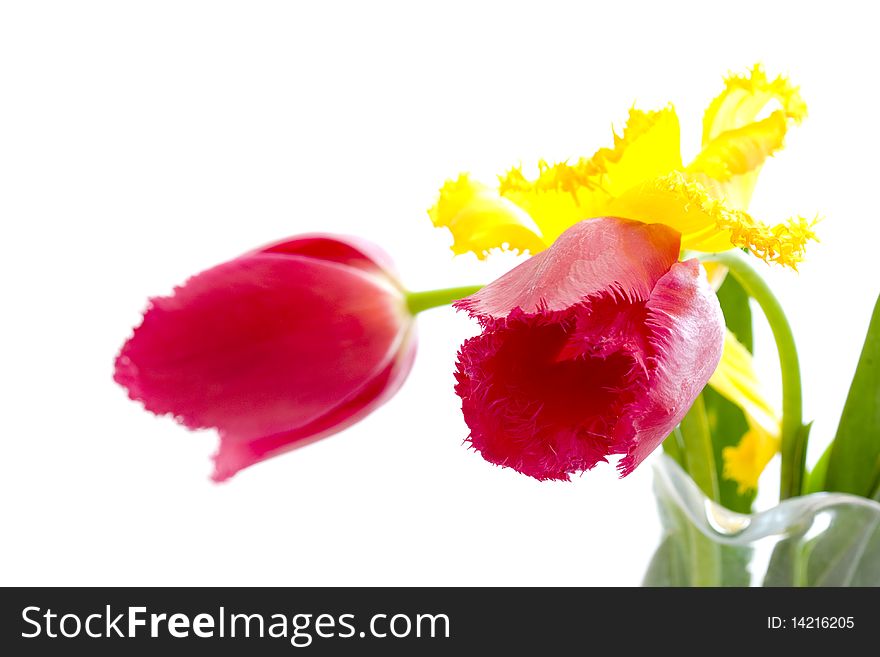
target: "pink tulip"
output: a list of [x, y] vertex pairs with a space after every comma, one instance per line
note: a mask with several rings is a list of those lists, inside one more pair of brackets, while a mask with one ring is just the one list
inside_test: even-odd
[[571, 473], [586, 471], [611, 455], [624, 454], [617, 467], [625, 476], [647, 457], [682, 419], [715, 370], [722, 353], [724, 323], [718, 301], [696, 259], [679, 263], [680, 234], [668, 226], [606, 217], [583, 221], [566, 230], [551, 246], [456, 305], [478, 319], [484, 332], [464, 343], [459, 353], [456, 392], [460, 395], [471, 444], [487, 460], [537, 478], [568, 480]]
[[402, 289], [392, 273], [389, 261], [375, 246], [347, 237], [308, 234], [258, 249], [192, 277], [170, 296], [152, 299], [141, 324], [123, 347], [116, 361], [115, 380], [154, 414], [171, 414], [189, 429], [216, 428], [221, 438], [212, 479], [222, 481], [251, 465], [341, 431], [369, 414], [396, 392], [410, 370], [415, 352], [415, 331]]

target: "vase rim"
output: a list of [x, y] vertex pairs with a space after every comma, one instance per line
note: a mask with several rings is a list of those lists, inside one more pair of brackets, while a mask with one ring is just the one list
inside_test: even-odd
[[784, 500], [768, 509], [747, 514], [731, 510], [708, 498], [677, 462], [666, 454], [660, 454], [654, 463], [655, 485], [656, 491], [672, 499], [700, 532], [716, 541], [735, 545], [789, 533], [793, 525], [839, 506], [860, 507], [880, 522], [880, 502], [844, 492], [817, 492]]

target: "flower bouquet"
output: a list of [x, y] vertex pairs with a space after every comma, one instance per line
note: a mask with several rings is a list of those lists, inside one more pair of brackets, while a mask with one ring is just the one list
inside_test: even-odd
[[[626, 127], [611, 146], [574, 162], [539, 163], [534, 173], [513, 167], [492, 186], [463, 174], [443, 185], [429, 215], [435, 226], [451, 232], [453, 253], [488, 258], [501, 249], [530, 257], [488, 285], [410, 292], [399, 282], [389, 257], [373, 244], [354, 238], [323, 234], [301, 235], [256, 249], [192, 277], [169, 296], [152, 299], [144, 317], [117, 357], [114, 379], [151, 413], [170, 414], [190, 429], [213, 428], [220, 434], [212, 478], [224, 481], [242, 469], [344, 430], [376, 409], [402, 386], [416, 354], [416, 314], [447, 304], [475, 319], [481, 332], [462, 343], [455, 368], [455, 389], [469, 433], [465, 441], [487, 461], [537, 479], [566, 481], [614, 457], [621, 476], [628, 475], [662, 444], [664, 454], [656, 460], [656, 490], [665, 534], [644, 578], [647, 585], [859, 585], [880, 583], [880, 316], [876, 310], [836, 436], [813, 469], [805, 468], [809, 425], [803, 422], [799, 363], [792, 332], [781, 305], [759, 272], [765, 266], [797, 268], [815, 237], [816, 220], [797, 217], [772, 225], [751, 217], [747, 208], [762, 164], [781, 148], [788, 129], [805, 117], [806, 107], [796, 87], [756, 66], [743, 76], [731, 76], [704, 113], [701, 152], [688, 164], [682, 163], [678, 118], [672, 105], [657, 111], [631, 110]], [[782, 374], [782, 407], [779, 412], [766, 399], [752, 363], [752, 300], [773, 329]], [[781, 454], [780, 505], [762, 513], [751, 513], [760, 474], [777, 453]]]

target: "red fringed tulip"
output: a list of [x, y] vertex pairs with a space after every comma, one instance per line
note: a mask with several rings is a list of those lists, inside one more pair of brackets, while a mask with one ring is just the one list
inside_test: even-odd
[[579, 222], [567, 230], [549, 247], [455, 306], [479, 320], [484, 332], [464, 343], [459, 353], [456, 388], [470, 433], [469, 442], [488, 461], [540, 479], [569, 480], [569, 474], [588, 470], [610, 455], [623, 454], [617, 467], [624, 477], [646, 458], [682, 419], [715, 370], [722, 352], [724, 323], [717, 299], [696, 259], [678, 263], [681, 235], [669, 226], [605, 217]]
[[219, 482], [252, 464], [331, 435], [360, 420], [397, 391], [409, 371], [415, 352], [414, 326], [402, 290], [391, 273], [387, 258], [374, 246], [351, 239], [310, 234], [261, 248], [194, 276], [170, 296], [153, 299], [141, 323], [116, 359], [115, 380], [154, 414], [171, 414], [188, 428], [217, 428], [221, 438], [213, 478]]

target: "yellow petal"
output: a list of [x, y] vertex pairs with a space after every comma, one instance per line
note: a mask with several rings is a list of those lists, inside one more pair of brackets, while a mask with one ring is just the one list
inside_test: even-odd
[[641, 184], [629, 190], [609, 204], [609, 214], [634, 219], [648, 223], [664, 223], [682, 233], [682, 248], [706, 252], [718, 252], [742, 246], [767, 262], [777, 262], [794, 268], [802, 260], [807, 242], [817, 238], [813, 230], [814, 222], [799, 217], [774, 226], [769, 226], [753, 218], [744, 211], [734, 209], [713, 194], [700, 182], [680, 172], [671, 173]]
[[[797, 89], [781, 76], [771, 81], [760, 66], [755, 66], [747, 76], [733, 76], [726, 79], [725, 90], [712, 101], [704, 116], [703, 135], [703, 150], [687, 168], [688, 173], [713, 179], [715, 184], [701, 179], [716, 195], [727, 200], [736, 209], [747, 210], [761, 167], [769, 156], [781, 148], [789, 125], [800, 122], [806, 115], [806, 106]], [[762, 120], [756, 119], [773, 102], [781, 107]]]
[[757, 489], [759, 477], [775, 454], [779, 451], [780, 443], [779, 438], [765, 432], [759, 426], [753, 426], [743, 437], [737, 446], [722, 448], [723, 470], [722, 474], [725, 478], [737, 482], [737, 489], [739, 494], [743, 494], [750, 490]]
[[522, 208], [533, 218], [546, 242], [550, 243], [563, 231], [581, 219], [608, 214], [609, 204], [614, 197], [632, 186], [681, 167], [679, 122], [673, 107], [669, 106], [661, 110], [646, 112], [632, 108], [622, 136], [614, 134], [614, 147], [601, 149], [590, 158], [582, 158], [573, 164], [565, 162], [550, 165], [543, 161], [539, 163], [539, 173], [535, 179], [528, 179], [519, 167], [512, 169], [500, 179], [499, 192]]
[[729, 269], [725, 266], [717, 262], [706, 261], [708, 262], [702, 262], [701, 264], [705, 271], [709, 282], [713, 289], [717, 292], [725, 280]]
[[722, 356], [719, 364], [709, 381], [709, 385], [726, 398], [741, 408], [748, 418], [767, 433], [773, 435], [779, 435], [779, 416], [763, 395], [754, 369], [752, 355], [736, 338], [730, 330], [726, 329]]
[[628, 190], [610, 204], [609, 214], [651, 223], [663, 223], [675, 229], [682, 234], [682, 248], [714, 252], [730, 249], [731, 245], [726, 232], [718, 227], [718, 220], [731, 214], [724, 204], [710, 195], [704, 187], [695, 181], [688, 179], [678, 171], [647, 181]]
[[546, 242], [551, 243], [566, 229], [583, 219], [603, 215], [603, 209], [607, 203], [607, 196], [599, 190], [583, 186], [572, 192], [553, 189], [540, 190], [533, 186], [511, 189], [507, 182], [517, 175], [520, 170], [512, 170], [502, 179], [500, 190], [504, 198], [522, 209], [532, 218]]
[[797, 264], [804, 259], [806, 244], [811, 241], [818, 241], [814, 228], [819, 219], [809, 219], [799, 216], [788, 219], [784, 222], [771, 226], [753, 218], [745, 212], [735, 212], [730, 215], [719, 217], [717, 227], [729, 230], [730, 242], [735, 246], [745, 248], [766, 262], [774, 262], [785, 265], [797, 270]]
[[707, 144], [686, 170], [691, 173], [702, 173], [721, 182], [728, 182], [735, 176], [751, 172], [760, 167], [769, 155], [781, 148], [786, 131], [786, 123], [784, 115], [781, 111], [776, 111], [765, 119], [742, 127], [724, 132]]
[[721, 360], [709, 383], [716, 391], [743, 410], [750, 428], [736, 447], [725, 447], [722, 451], [724, 477], [736, 481], [740, 494], [757, 487], [758, 478], [780, 446], [780, 417], [763, 395], [753, 365], [752, 355], [736, 338], [731, 332], [727, 329]]
[[[682, 247], [710, 253], [736, 247], [745, 248], [766, 261], [796, 267], [803, 257], [806, 243], [815, 238], [812, 222], [800, 217], [773, 226], [762, 223], [744, 212], [758, 172], [765, 159], [781, 146], [788, 124], [804, 117], [806, 109], [796, 89], [781, 77], [771, 81], [758, 65], [748, 75], [727, 78], [725, 91], [711, 103], [704, 118], [704, 149], [687, 171], [682, 171], [679, 144], [679, 121], [672, 105], [653, 113], [632, 109], [622, 136], [614, 134], [614, 145], [573, 163], [539, 163], [537, 176], [529, 177], [518, 167], [500, 177], [498, 190], [471, 181], [466, 175], [444, 185], [437, 205], [429, 211], [435, 225], [449, 228], [454, 238], [453, 250], [457, 253], [472, 251], [482, 258], [493, 248], [507, 248], [535, 253], [553, 242], [565, 229], [585, 218], [612, 215], [671, 226], [682, 234]], [[770, 102], [777, 102], [781, 108], [764, 119], [756, 119]]]
[[725, 89], [711, 102], [704, 115], [702, 142], [704, 146], [725, 131], [741, 128], [755, 121], [757, 117], [771, 101], [778, 101], [786, 118], [799, 122], [806, 116], [806, 105], [800, 95], [797, 87], [792, 86], [786, 78], [780, 76], [770, 81], [761, 65], [755, 65], [747, 75], [730, 75], [725, 80]]
[[533, 223], [527, 213], [510, 201], [500, 196], [498, 192], [483, 184], [472, 180], [467, 174], [461, 174], [457, 180], [447, 181], [441, 189], [438, 201], [428, 212], [435, 226], [448, 228], [453, 236], [452, 251], [458, 255], [472, 250], [479, 258], [484, 258], [492, 248], [506, 248], [519, 251], [528, 251], [533, 254], [546, 248], [546, 244], [537, 233]]
[[673, 106], [669, 105], [662, 110], [645, 112], [634, 108], [630, 110], [629, 118], [622, 137], [614, 133], [614, 148], [602, 149], [593, 156], [592, 160], [601, 170], [601, 188], [611, 196], [617, 196], [626, 190], [644, 181], [681, 168], [680, 141], [680, 128], [678, 118]]

